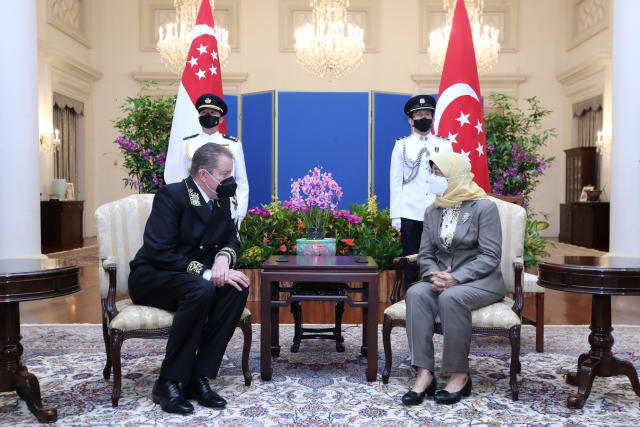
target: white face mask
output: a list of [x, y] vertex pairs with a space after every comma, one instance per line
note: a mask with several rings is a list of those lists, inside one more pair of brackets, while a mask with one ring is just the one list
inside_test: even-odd
[[448, 182], [447, 178], [443, 176], [439, 176], [432, 174], [429, 181], [430, 185], [430, 192], [438, 196], [442, 196], [448, 187]]
[[[448, 179], [443, 176], [439, 176], [432, 173], [429, 180], [431, 193], [432, 193], [438, 196], [442, 196], [446, 191], [448, 187]], [[465, 176], [465, 174], [448, 178], [451, 179], [455, 179], [460, 178]]]

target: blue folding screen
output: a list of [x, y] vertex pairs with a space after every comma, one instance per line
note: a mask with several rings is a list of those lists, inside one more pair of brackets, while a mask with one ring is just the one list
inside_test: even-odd
[[369, 105], [369, 93], [363, 92], [278, 92], [278, 115], [277, 120], [278, 132], [277, 189], [279, 200], [289, 200], [291, 180], [301, 177], [315, 166], [323, 166], [325, 171], [330, 172], [342, 188], [343, 197], [339, 207], [347, 209], [350, 203], [366, 203], [368, 192]]
[[412, 130], [404, 113], [404, 105], [411, 95], [379, 92], [373, 92], [373, 166], [373, 188], [372, 193], [377, 196], [377, 200], [379, 208], [388, 208], [390, 200], [389, 173], [391, 155], [396, 139], [409, 135]]
[[227, 124], [227, 128], [226, 133], [233, 136], [238, 136], [238, 123], [239, 119], [238, 108], [238, 95], [230, 95], [226, 94], [228, 95], [224, 95], [224, 100], [228, 107], [228, 112], [225, 118]]
[[242, 140], [249, 184], [249, 208], [261, 204], [270, 203], [273, 184], [273, 170], [272, 166], [274, 139], [274, 91], [241, 95], [242, 107]]

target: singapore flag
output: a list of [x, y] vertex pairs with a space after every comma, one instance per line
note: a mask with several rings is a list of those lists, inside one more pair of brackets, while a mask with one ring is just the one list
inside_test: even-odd
[[454, 151], [463, 154], [470, 160], [474, 181], [487, 192], [490, 192], [490, 187], [486, 154], [486, 142], [480, 89], [471, 30], [466, 9], [463, 0], [458, 0], [454, 14], [450, 36], [441, 79], [435, 113], [433, 130], [436, 135], [447, 137], [451, 142]]
[[[223, 94], [220, 62], [218, 55], [218, 44], [214, 28], [214, 23], [209, 0], [202, 0], [194, 28], [192, 32], [192, 42], [188, 53], [177, 96], [167, 154], [167, 158], [179, 158], [183, 153], [173, 153], [177, 150], [181, 152], [183, 138], [196, 134], [202, 131], [195, 105], [197, 98], [204, 93], [212, 93], [224, 99]], [[221, 134], [226, 134], [226, 122], [222, 119], [218, 129]]]

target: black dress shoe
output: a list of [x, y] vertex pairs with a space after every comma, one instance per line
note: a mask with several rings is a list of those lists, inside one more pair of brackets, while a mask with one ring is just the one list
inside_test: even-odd
[[403, 395], [402, 399], [402, 403], [408, 406], [417, 405], [423, 402], [425, 395], [432, 396], [436, 393], [437, 383], [435, 376], [433, 376], [431, 382], [424, 391], [419, 393], [411, 390]]
[[201, 405], [207, 407], [217, 409], [223, 409], [226, 405], [227, 401], [210, 388], [207, 378], [203, 376], [197, 376], [189, 384], [185, 386], [185, 395], [187, 398], [194, 399]]
[[472, 381], [470, 375], [468, 375], [468, 378], [465, 384], [460, 391], [453, 392], [449, 392], [445, 390], [440, 390], [435, 394], [434, 401], [439, 404], [454, 404], [459, 402], [462, 397], [467, 397], [471, 394], [472, 386]]
[[170, 380], [162, 379], [158, 379], [154, 384], [152, 391], [152, 398], [153, 402], [160, 405], [163, 411], [171, 413], [183, 414], [189, 414], [194, 411], [194, 407], [182, 394], [177, 382]]

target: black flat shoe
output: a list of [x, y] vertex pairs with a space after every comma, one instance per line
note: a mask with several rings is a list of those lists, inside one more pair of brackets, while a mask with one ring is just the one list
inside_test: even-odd
[[454, 392], [449, 392], [445, 390], [440, 390], [435, 394], [434, 401], [439, 404], [449, 404], [447, 405], [458, 403], [462, 397], [467, 397], [471, 394], [472, 386], [472, 381], [470, 375], [468, 375], [468, 378], [465, 384], [461, 390]]
[[196, 400], [200, 405], [215, 409], [220, 409], [225, 408], [227, 401], [210, 388], [207, 378], [203, 376], [200, 376], [193, 379], [189, 384], [185, 386], [185, 397]]
[[152, 391], [152, 398], [153, 402], [160, 405], [163, 411], [170, 413], [175, 413], [184, 415], [192, 413], [194, 409], [193, 405], [183, 396], [179, 386], [175, 381], [160, 379], [158, 379], [154, 384]]
[[435, 394], [437, 386], [437, 382], [435, 377], [432, 372], [432, 380], [431, 382], [424, 391], [419, 393], [411, 390], [403, 395], [402, 399], [402, 403], [408, 406], [417, 405], [423, 402], [425, 395], [432, 396]]

